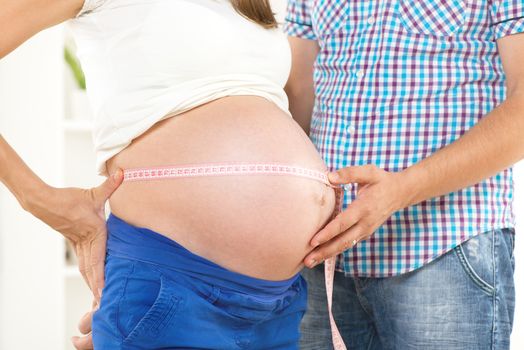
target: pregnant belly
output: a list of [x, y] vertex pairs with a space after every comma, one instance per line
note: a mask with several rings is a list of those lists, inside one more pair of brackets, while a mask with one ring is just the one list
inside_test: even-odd
[[[311, 238], [327, 221], [334, 210], [335, 196], [332, 188], [318, 181], [294, 176], [251, 175], [183, 178], [125, 182], [115, 191], [109, 200], [111, 211], [132, 225], [149, 228], [174, 240], [191, 251], [233, 271], [263, 279], [280, 280], [289, 278], [303, 267], [302, 260], [311, 249], [308, 244]], [[245, 162], [286, 163], [323, 171], [327, 169], [311, 141], [295, 121], [269, 101], [257, 97], [237, 96], [220, 99], [179, 115], [162, 120], [134, 140], [130, 145], [107, 162], [108, 171], [112, 173], [118, 167], [125, 169], [130, 168], [221, 162]]]

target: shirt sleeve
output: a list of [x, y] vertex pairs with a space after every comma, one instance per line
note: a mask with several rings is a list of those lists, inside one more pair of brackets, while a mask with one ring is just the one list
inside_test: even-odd
[[303, 39], [316, 40], [317, 38], [312, 26], [311, 15], [311, 0], [288, 0], [287, 11], [284, 26], [284, 32], [288, 35], [298, 37]]
[[524, 0], [492, 0], [490, 10], [494, 35], [495, 40], [510, 35], [524, 32]]
[[75, 17], [77, 18], [94, 10], [103, 4], [106, 0], [84, 0], [84, 2], [83, 6], [80, 11], [79, 11]]

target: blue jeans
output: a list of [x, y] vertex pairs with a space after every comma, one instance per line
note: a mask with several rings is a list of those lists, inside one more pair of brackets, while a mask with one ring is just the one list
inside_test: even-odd
[[174, 241], [152, 230], [134, 226], [111, 214], [107, 222], [108, 234], [105, 274], [105, 284], [99, 309], [93, 315], [93, 341], [95, 350], [136, 349], [218, 349], [298, 350], [299, 326], [307, 306], [307, 286], [305, 280], [298, 274], [289, 280], [277, 281], [259, 279], [231, 271], [189, 251]]
[[[337, 272], [335, 278], [333, 313], [342, 336], [350, 350], [374, 350], [378, 349], [405, 350], [411, 349], [424, 350], [461, 350], [508, 349], [513, 321], [515, 299], [514, 280], [514, 229], [502, 229], [479, 234], [428, 264], [412, 272], [390, 278], [361, 278], [345, 277], [343, 273]], [[308, 310], [301, 324], [301, 349], [332, 349], [324, 283], [323, 264], [311, 270], [307, 269], [302, 274], [307, 280], [309, 293]]]

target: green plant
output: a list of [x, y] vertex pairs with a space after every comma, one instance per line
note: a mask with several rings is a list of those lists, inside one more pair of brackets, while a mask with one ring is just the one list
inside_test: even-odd
[[86, 88], [85, 77], [83, 71], [79, 62], [75, 54], [71, 50], [68, 46], [64, 46], [64, 58], [66, 62], [70, 68], [74, 76], [75, 80], [77, 84], [80, 89], [85, 90]]

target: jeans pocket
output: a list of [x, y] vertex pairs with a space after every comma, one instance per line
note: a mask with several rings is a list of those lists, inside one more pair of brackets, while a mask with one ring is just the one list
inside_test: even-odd
[[398, 15], [403, 26], [407, 31], [413, 33], [439, 37], [444, 37], [454, 35], [464, 24], [468, 7], [467, 0], [434, 0], [430, 1], [410, 0], [398, 0]]
[[314, 0], [311, 9], [311, 17], [313, 28], [318, 37], [322, 39], [327, 37], [339, 30], [347, 21], [349, 13], [349, 1], [331, 0]]
[[158, 338], [170, 323], [170, 321], [177, 312], [184, 299], [182, 294], [176, 291], [180, 289], [177, 284], [161, 274], [156, 275], [154, 279], [141, 276], [135, 276], [132, 274], [127, 278], [122, 296], [118, 304], [117, 319], [117, 327], [122, 336], [123, 344], [133, 344], [137, 342], [146, 342]]
[[493, 239], [494, 231], [491, 231], [479, 234], [454, 248], [457, 257], [464, 271], [471, 281], [476, 286], [485, 293], [491, 296], [495, 293], [494, 269], [493, 244]]

